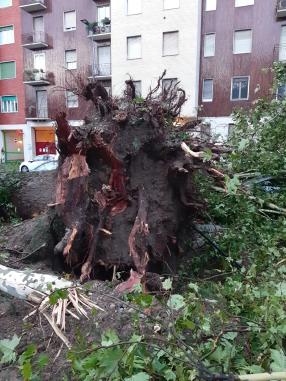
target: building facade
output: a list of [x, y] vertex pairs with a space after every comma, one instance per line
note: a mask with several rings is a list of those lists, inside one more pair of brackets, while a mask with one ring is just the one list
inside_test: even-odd
[[[4, 16], [0, 23], [0, 28], [16, 24], [14, 32], [16, 38], [10, 53], [17, 54], [17, 58], [9, 57], [9, 49], [0, 45], [1, 51], [7, 51], [5, 60], [17, 59], [15, 78], [6, 82], [9, 91], [5, 89], [4, 80], [0, 80], [1, 95], [13, 95], [13, 82], [18, 89], [17, 97], [18, 103], [14, 113], [8, 114], [1, 112], [1, 133], [0, 148], [5, 150], [5, 160], [22, 159], [28, 160], [36, 155], [55, 152], [55, 130], [54, 117], [58, 111], [65, 111], [72, 125], [82, 123], [89, 107], [88, 103], [74, 95], [69, 89], [77, 76], [100, 80], [109, 92], [115, 95], [121, 95], [124, 89], [125, 80], [131, 76], [135, 82], [138, 95], [145, 96], [150, 88], [156, 84], [157, 79], [166, 68], [167, 74], [163, 85], [168, 85], [180, 81], [187, 94], [188, 100], [183, 110], [183, 116], [195, 116], [198, 100], [201, 5], [201, 0], [59, 0], [0, 0], [0, 14]], [[15, 124], [24, 148], [18, 156], [8, 156], [3, 137], [5, 129], [15, 128]], [[13, 136], [15, 145], [17, 139]]]
[[231, 114], [235, 108], [250, 108], [257, 98], [271, 95], [272, 75], [270, 69], [275, 61], [286, 59], [286, 1], [279, 0], [203, 0], [201, 42], [200, 91], [199, 103], [201, 107], [199, 115], [206, 121], [211, 122], [212, 132], [226, 136], [232, 127], [232, 122]]
[[1, 161], [14, 160], [22, 160], [24, 157], [24, 147], [23, 132], [26, 126], [25, 113], [25, 101], [24, 86], [22, 78], [23, 68], [23, 57], [21, 43], [21, 14], [19, 6], [19, 0], [0, 0], [0, 132], [0, 141]]
[[231, 115], [236, 107], [250, 107], [257, 98], [270, 95], [272, 80], [271, 66], [275, 60], [286, 61], [286, 0], [73, 0], [0, 0], [0, 139], [1, 161], [30, 159], [36, 155], [55, 152], [55, 115], [60, 111], [65, 111], [71, 124], [81, 124], [89, 109], [90, 104], [72, 93], [76, 78], [94, 79], [102, 81], [106, 89], [115, 96], [120, 96], [124, 90], [125, 79], [133, 78], [138, 95], [145, 96], [163, 71], [168, 70], [163, 85], [168, 86], [178, 81], [186, 91], [188, 99], [182, 111], [182, 116], [191, 117], [198, 116], [211, 125], [213, 133], [227, 135], [233, 123]]
[[180, 86], [185, 89], [188, 100], [182, 111], [182, 116], [195, 116], [198, 101], [199, 65], [200, 37], [201, 9], [200, 0], [128, 0], [113, 0], [111, 5], [112, 35], [111, 51], [112, 61], [112, 87], [114, 95], [121, 95], [124, 83], [129, 74], [136, 83], [139, 93], [146, 96], [151, 86], [155, 86], [159, 75], [166, 69], [167, 73], [164, 82], [167, 86], [172, 82], [180, 81]]

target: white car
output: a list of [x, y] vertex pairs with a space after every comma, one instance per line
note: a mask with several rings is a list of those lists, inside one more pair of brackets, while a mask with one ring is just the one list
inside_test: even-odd
[[21, 172], [26, 172], [43, 171], [56, 170], [58, 166], [58, 155], [50, 154], [44, 154], [46, 155], [41, 155], [35, 156], [33, 160], [27, 161], [22, 162], [19, 168], [20, 173]]

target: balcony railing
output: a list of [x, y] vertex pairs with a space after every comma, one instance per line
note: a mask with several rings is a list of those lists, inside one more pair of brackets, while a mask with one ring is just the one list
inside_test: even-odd
[[42, 10], [44, 10], [47, 8], [46, 1], [47, 0], [21, 0], [20, 4], [20, 8], [21, 8], [27, 12], [31, 13], [34, 12]]
[[26, 108], [26, 119], [37, 120], [42, 120], [49, 119], [48, 112], [48, 107], [41, 107], [37, 108], [36, 106], [30, 106]]
[[88, 32], [88, 37], [91, 38], [96, 41], [104, 40], [112, 38], [111, 37], [111, 24], [106, 24], [104, 25], [98, 25], [89, 27]]
[[277, 17], [285, 17], [286, 15], [286, 0], [278, 0], [277, 7]]
[[103, 77], [110, 78], [111, 76], [111, 63], [107, 63], [109, 64], [94, 65], [91, 69], [91, 77]]
[[50, 85], [51, 81], [51, 77], [54, 75], [52, 73], [43, 71], [43, 70], [32, 69], [30, 70], [25, 70], [24, 73], [24, 79], [23, 77], [24, 83], [28, 84], [32, 86], [37, 86]]
[[40, 49], [47, 48], [52, 45], [51, 44], [51, 38], [46, 32], [40, 31], [39, 32], [35, 32], [27, 34], [22, 35], [22, 46], [32, 50], [36, 49]]

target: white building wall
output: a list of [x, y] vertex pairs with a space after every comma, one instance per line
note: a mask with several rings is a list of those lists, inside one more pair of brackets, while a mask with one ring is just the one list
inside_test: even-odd
[[[124, 82], [129, 78], [128, 73], [132, 76], [133, 80], [142, 81], [142, 95], [145, 97], [150, 87], [155, 85], [158, 78], [166, 68], [167, 72], [166, 78], [178, 78], [181, 82], [181, 86], [186, 92], [188, 100], [182, 111], [182, 116], [195, 116], [198, 104], [200, 41], [201, 9], [201, 0], [180, 0], [180, 7], [177, 9], [163, 10], [163, 0], [142, 0], [142, 13], [137, 15], [127, 15], [127, 0], [111, 0], [111, 11], [112, 33], [111, 47], [112, 57], [112, 87], [113, 95], [121, 95], [125, 87]], [[179, 30], [179, 54], [174, 56], [163, 56], [163, 32], [170, 32]], [[142, 35], [142, 59], [127, 60], [127, 37]]]

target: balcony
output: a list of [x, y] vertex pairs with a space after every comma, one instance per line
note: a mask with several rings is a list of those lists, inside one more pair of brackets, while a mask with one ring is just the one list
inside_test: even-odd
[[51, 77], [53, 74], [49, 72], [45, 72], [42, 70], [33, 69], [31, 70], [25, 70], [24, 73], [24, 84], [25, 84], [33, 86], [46, 86], [51, 84]]
[[109, 24], [100, 25], [96, 25], [99, 23], [89, 24], [90, 25], [88, 28], [88, 38], [90, 38], [94, 41], [110, 40], [111, 38], [111, 25], [109, 20]]
[[37, 11], [46, 10], [47, 8], [46, 4], [46, 0], [21, 0], [21, 3], [20, 8], [29, 13], [32, 13]]
[[90, 73], [89, 79], [107, 80], [110, 80], [112, 75], [111, 72], [111, 63], [107, 63], [109, 64], [105, 64], [95, 65], [90, 68], [90, 69], [91, 75]]
[[42, 49], [48, 48], [51, 44], [51, 39], [50, 37], [47, 33], [43, 32], [32, 32], [34, 33], [26, 34], [22, 35], [22, 46], [25, 48], [33, 50]]
[[286, 17], [286, 0], [278, 0], [277, 7], [277, 17], [280, 18]]
[[42, 107], [38, 108], [34, 105], [32, 105], [26, 108], [26, 120], [32, 120], [36, 121], [43, 120], [50, 120], [49, 116], [48, 115], [48, 108], [46, 107]]

